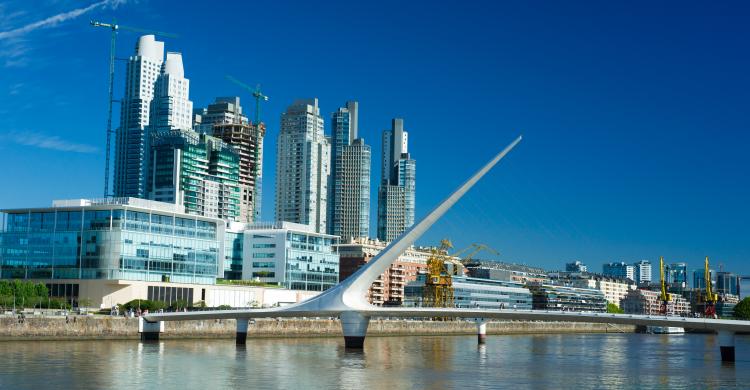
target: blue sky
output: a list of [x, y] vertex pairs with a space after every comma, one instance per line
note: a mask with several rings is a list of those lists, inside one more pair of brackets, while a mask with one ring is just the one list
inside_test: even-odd
[[[5, 1], [0, 6], [0, 167], [0, 208], [48, 205], [52, 199], [102, 196], [109, 31], [88, 26], [90, 18], [179, 34], [179, 39], [165, 39], [167, 51], [182, 51], [195, 107], [206, 106], [215, 96], [240, 95], [248, 112], [253, 108], [247, 93], [223, 79], [228, 73], [251, 84], [261, 83], [270, 99], [262, 110], [270, 131], [265, 143], [263, 215], [273, 216], [275, 149], [281, 111], [296, 98], [319, 97], [329, 133], [329, 115], [350, 98], [360, 101], [360, 133], [379, 156], [380, 134], [394, 116], [403, 117], [410, 136], [410, 150], [417, 163], [417, 216], [423, 215], [519, 133], [525, 140], [420, 241], [431, 245], [448, 236], [459, 249], [477, 241], [501, 251], [501, 259], [557, 269], [577, 258], [599, 271], [603, 262], [664, 258], [700, 267], [705, 254], [728, 269], [750, 275], [750, 169], [748, 105], [750, 98], [749, 10], [745, 2], [664, 2], [361, 2], [270, 2], [56, 1]], [[131, 55], [138, 35], [123, 31], [118, 38], [118, 57]], [[379, 171], [378, 159], [373, 159], [373, 215]], [[122, 96], [123, 66], [117, 64], [116, 96]]]

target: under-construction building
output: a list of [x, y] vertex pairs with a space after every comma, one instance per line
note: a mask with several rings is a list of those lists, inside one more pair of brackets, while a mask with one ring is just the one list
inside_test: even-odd
[[243, 113], [239, 97], [219, 97], [206, 108], [196, 110], [194, 114], [194, 127], [196, 131], [212, 135], [233, 147], [239, 155], [240, 212], [239, 222], [250, 223], [259, 220], [261, 203], [263, 141], [266, 130], [265, 123], [252, 124]]

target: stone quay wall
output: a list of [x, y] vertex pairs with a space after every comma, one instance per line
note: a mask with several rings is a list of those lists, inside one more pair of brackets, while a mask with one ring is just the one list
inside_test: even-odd
[[[0, 317], [0, 340], [53, 340], [138, 339], [138, 318], [97, 316], [43, 317], [27, 316], [22, 322], [16, 317]], [[248, 329], [248, 337], [342, 337], [341, 325], [337, 319], [298, 319], [261, 319], [251, 320]], [[474, 322], [461, 320], [449, 321], [372, 319], [368, 329], [368, 336], [439, 335], [454, 335], [477, 334], [477, 328]], [[635, 326], [562, 322], [510, 321], [488, 322], [487, 329], [488, 334], [618, 333], [635, 331]], [[161, 339], [202, 338], [235, 338], [236, 327], [235, 320], [203, 320], [201, 321], [165, 321], [165, 332], [160, 335]]]

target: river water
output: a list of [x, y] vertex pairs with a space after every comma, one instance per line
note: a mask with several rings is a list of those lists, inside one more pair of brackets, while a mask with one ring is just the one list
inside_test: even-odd
[[551, 335], [489, 336], [485, 346], [477, 346], [476, 336], [458, 336], [368, 337], [364, 351], [354, 352], [344, 349], [340, 338], [274, 339], [249, 339], [246, 348], [237, 348], [232, 340], [167, 340], [152, 344], [142, 344], [137, 341], [39, 341], [0, 342], [0, 389], [108, 389], [112, 388], [175, 389], [273, 388], [290, 389], [362, 389], [525, 388], [626, 389], [657, 388], [750, 388], [750, 336], [736, 336], [737, 361], [734, 365], [721, 363], [716, 337], [711, 335], [584, 334]]

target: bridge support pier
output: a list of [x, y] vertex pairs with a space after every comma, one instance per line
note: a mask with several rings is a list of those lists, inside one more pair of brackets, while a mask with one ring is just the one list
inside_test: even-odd
[[139, 328], [140, 338], [142, 342], [148, 342], [159, 341], [159, 337], [160, 333], [164, 332], [164, 322], [162, 321], [150, 322], [145, 320], [143, 317], [139, 317]]
[[477, 319], [476, 321], [478, 332], [478, 344], [485, 344], [486, 342], [486, 335], [487, 321], [484, 319]]
[[718, 333], [718, 338], [720, 349], [721, 358], [722, 362], [735, 363], [735, 349], [734, 332], [728, 331], [723, 331], [719, 330]]
[[347, 312], [342, 312], [340, 317], [346, 348], [358, 349], [362, 349], [364, 345], [364, 342], [370, 318], [361, 314], [361, 313], [353, 311], [345, 311]]
[[241, 346], [247, 345], [246, 344], [248, 327], [249, 321], [248, 319], [238, 318], [236, 321], [236, 345]]

